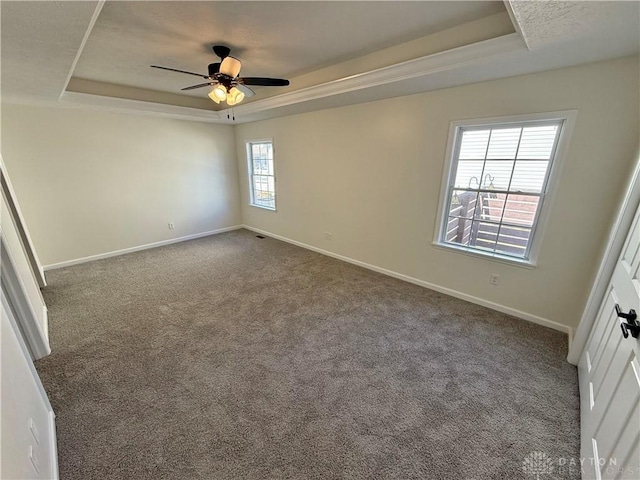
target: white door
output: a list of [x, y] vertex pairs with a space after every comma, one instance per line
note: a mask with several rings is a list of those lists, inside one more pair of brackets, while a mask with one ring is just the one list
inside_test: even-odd
[[592, 329], [579, 363], [579, 374], [581, 405], [581, 459], [584, 479], [640, 479], [640, 338], [634, 338], [633, 333], [626, 327], [627, 338], [623, 337], [622, 323], [636, 324], [636, 321], [619, 317], [616, 305], [621, 313], [638, 312], [638, 325], [640, 325], [640, 207], [636, 214]]

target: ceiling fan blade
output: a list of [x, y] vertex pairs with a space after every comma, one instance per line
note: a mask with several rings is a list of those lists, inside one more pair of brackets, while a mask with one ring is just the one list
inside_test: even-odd
[[210, 78], [206, 75], [182, 70], [172, 68], [153, 65], [150, 67], [154, 68], [166, 70], [171, 71], [188, 74], [198, 76], [206, 79]]
[[215, 83], [213, 82], [206, 82], [208, 83], [204, 83], [191, 86], [180, 89], [183, 91], [195, 89], [204, 87], [209, 86], [215, 85]]
[[251, 97], [255, 95], [255, 92], [248, 87], [242, 84], [238, 83], [236, 86], [240, 91], [244, 93], [245, 97], [247, 98]]
[[233, 79], [238, 76], [241, 68], [241, 61], [231, 56], [227, 56], [221, 61], [219, 69], [219, 73], [226, 75]]
[[289, 80], [284, 79], [280, 79], [260, 77], [244, 77], [238, 79], [238, 82], [245, 85], [264, 86], [287, 86], [290, 84]]

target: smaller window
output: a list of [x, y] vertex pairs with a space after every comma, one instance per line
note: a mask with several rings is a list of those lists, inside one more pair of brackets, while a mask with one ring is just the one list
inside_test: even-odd
[[274, 210], [276, 209], [275, 177], [273, 149], [273, 142], [269, 140], [263, 141], [247, 142], [247, 152], [249, 172], [250, 194], [250, 204], [253, 206]]

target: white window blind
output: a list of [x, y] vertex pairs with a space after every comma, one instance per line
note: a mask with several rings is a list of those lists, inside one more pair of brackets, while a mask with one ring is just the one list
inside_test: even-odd
[[477, 252], [528, 260], [530, 249], [542, 203], [543, 203], [563, 121], [555, 120], [489, 125], [471, 125], [457, 127], [443, 215], [443, 222], [438, 243]]
[[271, 141], [262, 141], [258, 142], [248, 142], [247, 149], [249, 164], [249, 176], [251, 199], [251, 205], [264, 208], [275, 210], [276, 206], [275, 177], [274, 165], [273, 144]]

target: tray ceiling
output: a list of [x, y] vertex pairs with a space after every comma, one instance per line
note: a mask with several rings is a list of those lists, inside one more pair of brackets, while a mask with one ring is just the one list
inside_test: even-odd
[[205, 73], [208, 64], [217, 60], [210, 47], [215, 44], [227, 44], [242, 62], [241, 76], [289, 77], [290, 87], [255, 87], [256, 95], [233, 109], [239, 121], [248, 121], [386, 98], [636, 54], [640, 45], [640, 2], [403, 1], [216, 1], [176, 2], [87, 0], [78, 1], [18, 1], [1, 3], [2, 37], [2, 101], [61, 104], [216, 122], [227, 122], [227, 107], [214, 105], [206, 96], [208, 88], [184, 92], [179, 89], [203, 81], [197, 77], [149, 68], [152, 64]]
[[233, 55], [242, 60], [242, 76], [293, 77], [342, 61], [348, 60], [467, 22], [506, 10], [502, 2], [418, 2], [414, 1], [372, 2], [141, 2], [118, 1], [105, 4], [93, 28], [73, 73], [73, 77], [114, 84], [193, 96], [201, 98], [206, 96], [207, 88], [180, 93], [180, 88], [199, 83], [199, 78], [181, 74], [151, 70], [148, 65], [155, 64], [206, 74], [208, 64], [219, 60], [211, 50], [211, 45], [222, 44], [231, 47]]

